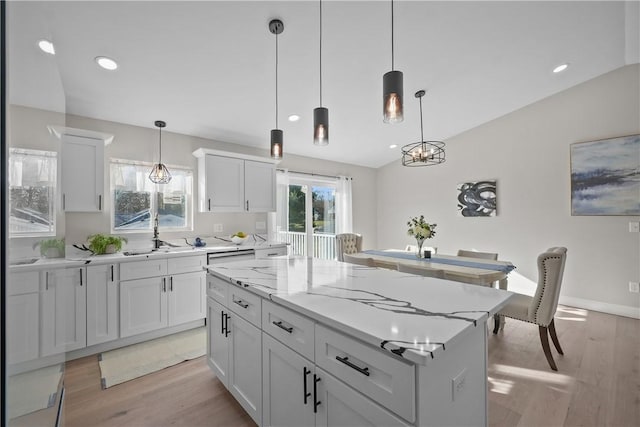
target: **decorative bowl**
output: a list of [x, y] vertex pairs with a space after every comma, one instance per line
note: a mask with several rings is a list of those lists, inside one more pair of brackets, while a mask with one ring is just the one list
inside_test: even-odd
[[242, 237], [235, 236], [231, 236], [230, 238], [233, 243], [238, 245], [242, 243], [246, 240], [247, 240], [248, 236]]

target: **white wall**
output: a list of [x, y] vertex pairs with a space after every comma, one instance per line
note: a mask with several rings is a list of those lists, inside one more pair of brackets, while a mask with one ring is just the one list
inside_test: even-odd
[[[11, 135], [9, 145], [25, 148], [59, 151], [59, 141], [48, 133], [46, 125], [54, 124], [114, 134], [114, 141], [105, 148], [105, 173], [109, 173], [109, 158], [116, 158], [152, 162], [158, 159], [158, 128], [145, 128], [84, 117], [62, 114], [13, 105], [10, 110]], [[356, 231], [365, 234], [365, 244], [369, 247], [376, 247], [376, 223], [375, 218], [376, 202], [374, 169], [292, 155], [286, 154], [279, 166], [297, 171], [333, 175], [347, 175], [353, 177], [354, 201], [354, 220]], [[191, 153], [200, 147], [268, 157], [268, 128], [265, 132], [265, 150], [259, 150], [249, 147], [204, 139], [170, 132], [171, 126], [170, 121], [163, 133], [163, 162], [168, 165], [191, 167], [197, 180], [197, 160]], [[251, 233], [267, 231], [255, 229], [256, 221], [266, 221], [267, 214], [238, 213], [226, 214], [194, 212], [194, 232], [161, 233], [161, 237], [166, 239], [197, 236], [227, 235], [240, 230]], [[68, 213], [58, 212], [58, 237], [65, 236], [68, 244], [84, 242], [87, 236], [97, 232], [110, 233], [111, 200], [106, 198], [103, 213]], [[225, 230], [221, 233], [213, 233], [213, 223], [223, 224]], [[134, 234], [135, 239], [151, 239], [151, 232]], [[107, 175], [105, 194], [109, 194], [109, 180]], [[193, 196], [197, 200], [197, 184]]]
[[[511, 261], [518, 267], [509, 277], [510, 290], [531, 291], [537, 280], [536, 256], [550, 246], [567, 246], [568, 252], [561, 303], [640, 318], [640, 296], [628, 291], [628, 281], [640, 281], [640, 233], [628, 233], [628, 223], [640, 217], [618, 216], [570, 216], [570, 144], [580, 142], [640, 133], [640, 65], [624, 67], [555, 95], [447, 140], [447, 162], [437, 166], [418, 168], [403, 168], [398, 160], [377, 170], [378, 204], [378, 247], [401, 247], [414, 241], [406, 234], [406, 222], [410, 216], [424, 214], [429, 221], [438, 224], [436, 237], [425, 244], [438, 246], [440, 252], [454, 254], [460, 248], [497, 252], [500, 258]], [[460, 182], [497, 179], [498, 217], [458, 218], [456, 207], [456, 185]]]

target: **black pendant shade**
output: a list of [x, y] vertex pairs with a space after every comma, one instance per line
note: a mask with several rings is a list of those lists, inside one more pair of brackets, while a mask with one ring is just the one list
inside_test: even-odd
[[384, 117], [383, 119], [385, 123], [397, 123], [403, 121], [403, 72], [395, 70], [384, 73], [383, 80], [383, 101]]
[[313, 112], [314, 120], [314, 144], [323, 146], [329, 144], [329, 116], [328, 109], [323, 107], [316, 107]]
[[157, 184], [166, 184], [170, 182], [172, 178], [171, 174], [167, 168], [162, 162], [161, 158], [162, 142], [161, 131], [167, 124], [163, 121], [155, 121], [155, 126], [159, 128], [159, 162], [154, 165], [149, 175], [149, 179], [153, 182]]
[[271, 144], [270, 142], [271, 151], [270, 153], [272, 158], [277, 159], [281, 159], [283, 151], [283, 131], [279, 129], [272, 129], [271, 132]]

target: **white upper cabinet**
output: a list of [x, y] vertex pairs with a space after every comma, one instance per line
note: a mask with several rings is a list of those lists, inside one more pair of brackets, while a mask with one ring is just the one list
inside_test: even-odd
[[111, 142], [113, 136], [105, 134], [77, 129], [62, 127], [50, 127], [51, 131], [61, 139], [61, 189], [63, 210], [67, 212], [98, 212], [103, 210], [105, 198], [104, 193], [105, 181], [104, 158], [105, 145]]
[[198, 208], [200, 212], [266, 212], [275, 211], [275, 162], [269, 159], [264, 159], [254, 156], [241, 155], [206, 149], [198, 149], [192, 154], [198, 158], [198, 191], [199, 199]]

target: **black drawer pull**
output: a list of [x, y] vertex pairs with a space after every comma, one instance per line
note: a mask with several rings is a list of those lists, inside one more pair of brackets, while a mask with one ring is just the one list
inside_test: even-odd
[[249, 304], [245, 303], [244, 304], [242, 300], [234, 300], [233, 302], [238, 305], [245, 309], [247, 309], [249, 306]]
[[368, 367], [362, 368], [350, 362], [348, 357], [341, 358], [340, 356], [336, 356], [336, 360], [337, 360], [366, 376], [370, 376], [369, 368]]
[[293, 330], [293, 327], [287, 327], [282, 324], [282, 321], [277, 321], [279, 322], [273, 321], [272, 323], [276, 326], [282, 329], [291, 334]]
[[228, 323], [230, 316], [225, 313], [224, 315], [225, 317], [225, 337], [227, 337], [230, 333], [229, 327]]
[[305, 406], [308, 402], [308, 397], [310, 397], [312, 393], [307, 391], [307, 377], [311, 372], [312, 371], [308, 369], [305, 367], [307, 366], [303, 367], [303, 384], [304, 402]]
[[322, 402], [318, 400], [317, 399], [318, 394], [317, 391], [317, 384], [321, 379], [314, 374], [314, 413], [317, 413], [317, 408]]

